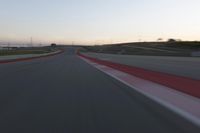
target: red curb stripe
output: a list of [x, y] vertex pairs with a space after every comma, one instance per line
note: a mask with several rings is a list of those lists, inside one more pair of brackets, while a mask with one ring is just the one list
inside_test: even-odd
[[16, 62], [27, 61], [35, 59], [46, 58], [52, 56], [54, 56], [60, 54], [64, 52], [64, 50], [61, 50], [60, 52], [52, 54], [41, 56], [36, 57], [24, 58], [15, 59], [5, 60], [0, 61], [0, 64], [15, 63]]
[[196, 97], [200, 98], [200, 80], [196, 80], [185, 77], [178, 76], [170, 74], [163, 73], [149, 70], [132, 66], [125, 65], [103, 60], [98, 59], [91, 57], [78, 53], [76, 53], [80, 56], [94, 62], [119, 70], [124, 72], [141, 78], [147, 80], [155, 82], [166, 86], [174, 89], [185, 93]]

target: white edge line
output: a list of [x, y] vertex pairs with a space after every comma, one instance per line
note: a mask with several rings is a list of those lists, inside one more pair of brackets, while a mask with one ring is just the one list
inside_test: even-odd
[[[144, 95], [145, 96], [149, 98], [163, 106], [167, 107], [167, 108], [183, 117], [199, 127], [200, 127], [200, 119], [199, 119], [193, 115], [175, 106], [174, 105], [167, 102], [154, 96], [147, 93], [143, 91], [140, 91], [140, 89], [130, 84], [125, 81], [124, 81], [117, 77], [104, 71], [101, 69], [95, 66], [88, 60], [84, 58], [79, 56], [79, 58], [80, 58], [92, 66], [96, 68], [102, 72], [105, 73], [110, 76], [114, 78], [128, 86]], [[96, 62], [95, 64], [97, 64]]]

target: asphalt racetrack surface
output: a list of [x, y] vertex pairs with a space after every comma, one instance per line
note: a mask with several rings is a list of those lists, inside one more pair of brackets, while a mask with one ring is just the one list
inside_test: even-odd
[[75, 53], [75, 48], [68, 47], [62, 54], [47, 58], [35, 59], [35, 60], [20, 62], [5, 64], [0, 64], [0, 132], [3, 133], [180, 133], [189, 132], [185, 130], [193, 126], [186, 122], [182, 124], [183, 119], [147, 98], [136, 92], [132, 89], [96, 69], [79, 58]]

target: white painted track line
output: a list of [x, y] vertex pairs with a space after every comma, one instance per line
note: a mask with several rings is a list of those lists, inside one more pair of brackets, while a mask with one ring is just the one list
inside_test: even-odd
[[151, 99], [160, 104], [175, 112], [190, 121], [196, 125], [200, 127], [200, 99], [186, 94], [167, 87], [156, 83], [139, 78], [120, 71], [114, 69], [109, 67], [92, 62], [82, 57], [79, 57], [91, 65], [103, 72], [123, 83], [137, 91]]

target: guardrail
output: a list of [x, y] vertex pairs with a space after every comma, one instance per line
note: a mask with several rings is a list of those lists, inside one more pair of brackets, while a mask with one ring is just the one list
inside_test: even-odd
[[4, 64], [17, 62], [22, 61], [27, 61], [35, 59], [43, 58], [53, 56], [60, 54], [64, 52], [64, 50], [61, 50], [56, 53], [54, 52], [55, 53], [50, 53], [46, 55], [37, 56], [35, 57], [21, 58], [16, 59], [2, 60], [1, 59], [0, 64]]

